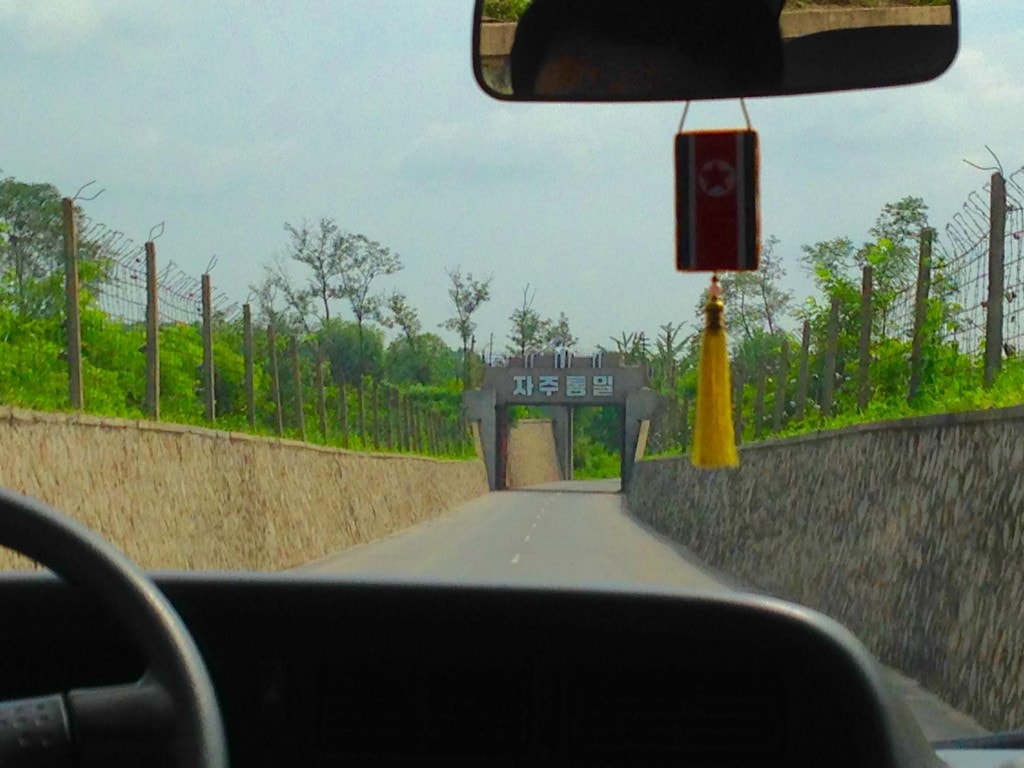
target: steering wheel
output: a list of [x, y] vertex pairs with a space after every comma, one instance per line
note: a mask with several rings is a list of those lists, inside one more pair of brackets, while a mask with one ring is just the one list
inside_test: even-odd
[[180, 617], [152, 581], [128, 558], [82, 524], [29, 497], [0, 489], [0, 545], [29, 557], [52, 570], [88, 594], [96, 596], [132, 636], [147, 663], [147, 670], [136, 684], [70, 691], [31, 699], [0, 702], [0, 767], [65, 766], [125, 760], [137, 765], [152, 765], [154, 744], [179, 767], [228, 768], [226, 739], [215, 691], [201, 655]]

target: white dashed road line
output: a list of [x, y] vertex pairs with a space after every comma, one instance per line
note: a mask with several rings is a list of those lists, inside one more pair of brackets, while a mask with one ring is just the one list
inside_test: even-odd
[[520, 558], [520, 554], [517, 553], [512, 558], [510, 563], [514, 565], [519, 563]]

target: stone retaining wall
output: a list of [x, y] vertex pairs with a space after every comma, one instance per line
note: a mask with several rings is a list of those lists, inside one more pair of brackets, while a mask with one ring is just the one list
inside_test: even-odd
[[993, 730], [1024, 727], [1024, 407], [858, 426], [812, 436], [771, 441], [743, 448], [740, 470], [698, 473], [686, 458], [643, 461], [636, 468], [629, 500], [634, 514], [689, 547], [710, 564], [753, 587], [816, 608], [846, 624], [881, 658]]
[[555, 446], [551, 420], [546, 419], [521, 419], [513, 426], [509, 435], [508, 488], [519, 488], [561, 480]]
[[[330, 449], [302, 443], [167, 424], [36, 412], [0, 407], [0, 485], [37, 497], [96, 529], [144, 567], [159, 569], [284, 569], [317, 559], [346, 547], [385, 536], [453, 508], [489, 491], [482, 461], [447, 461], [390, 454], [369, 454]], [[0, 549], [0, 568], [26, 564], [7, 550]]]

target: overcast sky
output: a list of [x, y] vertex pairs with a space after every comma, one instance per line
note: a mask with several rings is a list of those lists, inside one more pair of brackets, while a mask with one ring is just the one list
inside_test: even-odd
[[[675, 274], [672, 147], [682, 105], [516, 105], [493, 101], [477, 88], [470, 67], [471, 0], [231, 1], [3, 0], [0, 9], [0, 175], [54, 184], [67, 195], [92, 178], [107, 191], [85, 208], [91, 217], [142, 241], [155, 223], [167, 221], [158, 253], [198, 275], [216, 253], [215, 285], [240, 301], [263, 263], [286, 246], [283, 223], [332, 216], [346, 229], [384, 242], [402, 255], [406, 269], [380, 286], [406, 291], [430, 330], [447, 316], [446, 266], [494, 277], [492, 301], [479, 313], [478, 343], [505, 346], [511, 313], [527, 281], [537, 288], [535, 306], [546, 316], [566, 311], [584, 347], [593, 347], [626, 330], [655, 330], [669, 320], [689, 320], [706, 277]], [[1017, 0], [962, 0], [963, 46], [952, 71], [933, 83], [897, 89], [747, 102], [754, 125], [761, 132], [763, 231], [781, 238], [779, 254], [799, 299], [811, 290], [798, 265], [800, 245], [843, 235], [862, 241], [883, 203], [913, 194], [926, 198], [934, 224], [941, 227], [987, 176], [961, 162], [965, 157], [988, 165], [988, 143], [1010, 171], [1024, 164], [1024, 4]], [[687, 120], [688, 128], [740, 126], [737, 102], [695, 104]]]

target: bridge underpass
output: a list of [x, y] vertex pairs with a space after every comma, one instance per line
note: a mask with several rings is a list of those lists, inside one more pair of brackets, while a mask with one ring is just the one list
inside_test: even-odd
[[508, 448], [511, 423], [510, 408], [519, 405], [551, 408], [553, 437], [561, 479], [572, 480], [573, 473], [574, 413], [580, 407], [615, 407], [619, 411], [621, 443], [619, 447], [621, 490], [627, 490], [634, 463], [643, 456], [648, 423], [658, 404], [658, 395], [650, 390], [646, 367], [624, 364], [621, 356], [614, 353], [574, 356], [567, 352], [511, 358], [506, 366], [491, 366], [486, 369], [481, 389], [464, 393], [464, 407], [468, 419], [477, 425], [491, 491], [508, 489]]

